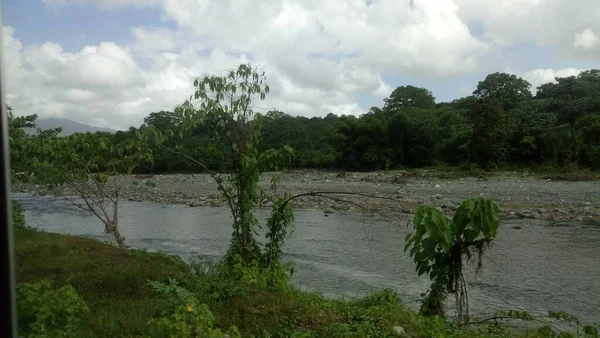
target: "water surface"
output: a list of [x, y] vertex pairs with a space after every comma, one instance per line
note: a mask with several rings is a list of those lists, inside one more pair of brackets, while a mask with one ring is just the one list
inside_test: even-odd
[[[558, 224], [541, 221], [519, 220], [502, 222], [497, 239], [485, 255], [483, 271], [476, 277], [472, 271], [467, 275], [471, 313], [477, 315], [487, 315], [503, 309], [519, 309], [542, 314], [550, 310], [562, 310], [573, 314], [588, 322], [600, 322], [600, 227]], [[403, 251], [404, 237], [411, 229], [406, 227], [409, 215], [395, 215], [393, 221], [380, 216], [349, 212], [327, 216], [318, 210], [297, 210], [296, 215], [295, 230], [286, 245], [284, 259], [296, 261], [294, 280], [296, 286], [309, 291], [317, 291], [329, 297], [356, 298], [384, 288], [394, 288], [405, 303], [416, 309], [418, 296], [428, 288], [428, 278], [416, 276], [413, 262]], [[226, 252], [231, 234], [231, 218], [226, 208], [200, 207], [195, 208], [179, 205], [163, 205], [152, 202], [123, 202], [120, 211], [120, 228], [129, 246], [157, 250], [187, 258], [196, 256], [217, 261]], [[52, 232], [84, 236], [105, 240], [110, 239], [102, 234], [103, 226], [91, 213], [78, 209], [66, 201], [48, 197], [32, 197], [25, 194], [16, 194], [14, 198], [23, 204], [28, 225]], [[258, 212], [259, 219], [264, 219], [267, 213], [263, 210]]]

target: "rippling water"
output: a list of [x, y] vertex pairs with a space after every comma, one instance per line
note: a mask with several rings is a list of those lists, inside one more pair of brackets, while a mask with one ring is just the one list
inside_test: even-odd
[[[541, 221], [503, 221], [497, 238], [485, 256], [483, 271], [476, 277], [472, 270], [467, 276], [471, 313], [477, 315], [489, 314], [502, 309], [519, 309], [542, 314], [550, 310], [564, 310], [586, 320], [600, 323], [600, 227], [557, 224]], [[402, 252], [404, 236], [411, 230], [406, 227], [408, 215], [398, 215], [393, 223], [377, 216], [348, 212], [327, 217], [319, 210], [297, 210], [296, 215], [295, 230], [287, 242], [284, 259], [291, 259], [297, 263], [293, 280], [296, 286], [309, 291], [318, 291], [329, 297], [356, 298], [384, 288], [396, 289], [402, 300], [415, 308], [420, 293], [425, 291], [428, 285], [427, 277], [417, 277], [413, 262]], [[178, 205], [162, 205], [151, 202], [123, 202], [120, 211], [121, 231], [130, 247], [146, 248], [179, 255], [185, 258], [195, 256], [216, 260], [226, 252], [231, 234], [231, 219], [226, 208], [199, 207], [195, 208]], [[84, 236], [108, 240], [102, 233], [103, 226], [94, 216], [71, 205], [67, 202], [50, 197], [33, 197], [17, 193], [14, 198], [23, 204], [28, 225], [52, 232]], [[266, 217], [266, 211], [258, 211], [261, 220]], [[513, 229], [517, 225], [523, 229]]]

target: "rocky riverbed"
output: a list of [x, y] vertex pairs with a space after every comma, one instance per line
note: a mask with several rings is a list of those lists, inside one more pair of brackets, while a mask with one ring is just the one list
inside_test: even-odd
[[[422, 204], [432, 205], [450, 215], [462, 200], [471, 197], [483, 196], [493, 199], [500, 205], [503, 218], [527, 218], [559, 221], [576, 221], [600, 224], [600, 181], [583, 182], [553, 181], [522, 173], [510, 172], [499, 173], [483, 178], [468, 177], [452, 179], [442, 179], [432, 171], [396, 171], [361, 173], [357, 172], [330, 172], [307, 170], [291, 170], [283, 172], [263, 173], [259, 185], [261, 189], [261, 207], [267, 208], [272, 205], [274, 197], [269, 188], [273, 178], [277, 178], [277, 196], [286, 193], [293, 195], [312, 192], [337, 192], [341, 194], [327, 194], [330, 198], [307, 196], [294, 199], [293, 206], [297, 208], [310, 208], [321, 209], [327, 214], [352, 210], [383, 213], [390, 212], [412, 213]], [[111, 178], [123, 187], [122, 196], [130, 201], [143, 201], [148, 200], [168, 204], [185, 204], [191, 207], [204, 206], [223, 206], [226, 202], [219, 192], [216, 184], [208, 174], [174, 174], [170, 175], [145, 175]], [[74, 191], [66, 187], [47, 192], [39, 186], [16, 184], [14, 190], [29, 191], [34, 194], [76, 195]], [[352, 195], [348, 193], [358, 193], [362, 195]]]

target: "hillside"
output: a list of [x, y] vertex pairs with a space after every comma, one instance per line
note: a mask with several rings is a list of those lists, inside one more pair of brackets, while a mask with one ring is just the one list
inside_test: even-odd
[[[84, 133], [89, 132], [94, 133], [98, 131], [105, 132], [110, 132], [114, 134], [115, 130], [107, 128], [91, 126], [86, 124], [81, 123], [71, 120], [63, 118], [58, 118], [55, 117], [51, 118], [41, 118], [36, 121], [37, 127], [43, 130], [49, 129], [53, 129], [58, 127], [62, 127], [63, 129], [61, 136], [67, 136], [79, 132]], [[36, 130], [31, 128], [24, 130], [29, 134], [35, 134]]]

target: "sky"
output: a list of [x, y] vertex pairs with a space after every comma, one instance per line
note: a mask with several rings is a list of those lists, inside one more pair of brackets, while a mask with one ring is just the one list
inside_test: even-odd
[[508, 72], [524, 78], [532, 84], [532, 89], [557, 77], [576, 75], [582, 70], [600, 68], [600, 0], [228, 0], [2, 0], [4, 77], [6, 98], [16, 115], [36, 114], [40, 117], [61, 117], [96, 126], [122, 129], [143, 124], [143, 118], [153, 111], [170, 110], [193, 95], [193, 79], [210, 74], [220, 75], [244, 62], [265, 69], [271, 91], [264, 101], [255, 103], [258, 113], [276, 109], [292, 115], [323, 116], [329, 113], [361, 115], [374, 106], [383, 106], [383, 101], [397, 86], [412, 85], [430, 89], [439, 103], [471, 94], [481, 80], [492, 72]]

